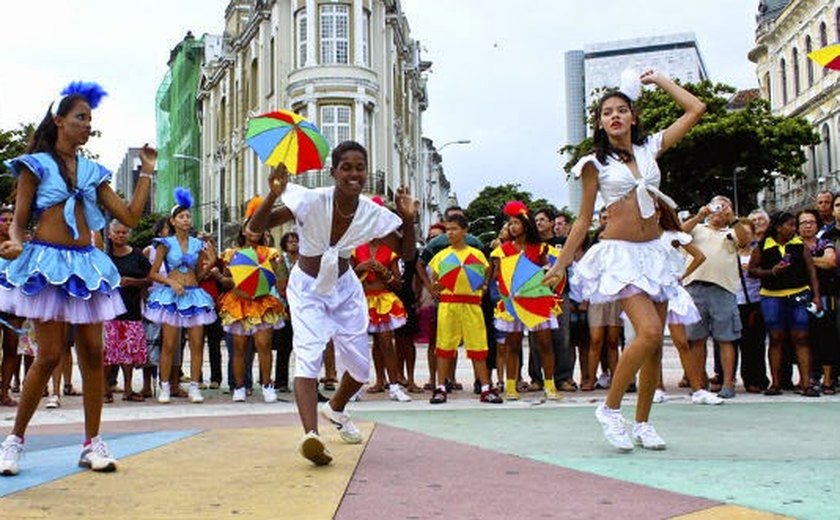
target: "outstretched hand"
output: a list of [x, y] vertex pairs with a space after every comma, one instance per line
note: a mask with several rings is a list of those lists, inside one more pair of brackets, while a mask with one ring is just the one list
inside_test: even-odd
[[395, 201], [396, 209], [399, 215], [405, 220], [413, 220], [417, 213], [417, 208], [415, 203], [415, 199], [411, 196], [409, 189], [405, 186], [401, 186], [396, 190]]
[[565, 268], [561, 267], [559, 263], [555, 263], [546, 273], [541, 284], [549, 287], [553, 290], [564, 280], [566, 276], [566, 272]]
[[269, 186], [272, 194], [278, 197], [283, 194], [288, 184], [289, 173], [284, 163], [281, 163], [273, 168], [269, 176]]
[[22, 250], [22, 244], [15, 240], [8, 240], [0, 243], [0, 257], [7, 260], [12, 260], [16, 258], [21, 254]]
[[147, 143], [141, 148], [138, 156], [141, 162], [141, 172], [145, 173], [152, 174], [156, 171], [156, 160], [158, 156], [158, 151]]
[[660, 73], [652, 69], [648, 69], [640, 75], [640, 80], [643, 85], [656, 84], [658, 80], [662, 77]]

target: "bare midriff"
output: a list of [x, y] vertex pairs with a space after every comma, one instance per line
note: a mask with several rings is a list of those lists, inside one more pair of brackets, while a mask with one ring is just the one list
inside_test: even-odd
[[635, 189], [608, 207], [609, 215], [605, 231], [601, 235], [602, 239], [622, 240], [632, 242], [647, 242], [659, 238], [661, 231], [656, 214], [646, 219], [642, 218], [636, 198]]
[[64, 204], [58, 204], [44, 210], [38, 219], [38, 223], [35, 229], [33, 239], [40, 241], [63, 246], [82, 247], [93, 245], [91, 232], [85, 219], [81, 203], [77, 203], [75, 209], [76, 222], [79, 233], [79, 239], [73, 239], [72, 235], [63, 214]]
[[[309, 256], [299, 255], [298, 261], [298, 265], [304, 273], [314, 278], [317, 278], [319, 272], [321, 260], [321, 256]], [[349, 260], [341, 257], [339, 259], [339, 276], [343, 275], [349, 267]]]

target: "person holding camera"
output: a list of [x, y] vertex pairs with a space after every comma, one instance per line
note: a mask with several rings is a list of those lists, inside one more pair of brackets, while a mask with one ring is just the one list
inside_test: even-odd
[[692, 235], [693, 243], [706, 257], [706, 261], [684, 279], [685, 287], [693, 299], [701, 317], [699, 322], [687, 325], [687, 334], [692, 355], [700, 366], [705, 366], [707, 341], [710, 336], [720, 345], [723, 382], [719, 397], [726, 399], [735, 397], [735, 382], [736, 354], [734, 342], [740, 338], [742, 326], [736, 296], [740, 283], [739, 264], [736, 235], [741, 243], [745, 238], [740, 236], [743, 232], [741, 227], [730, 228], [730, 223], [734, 217], [730, 200], [726, 196], [717, 195], [693, 217], [683, 223], [683, 231]]
[[801, 394], [807, 397], [819, 397], [819, 391], [810, 385], [811, 367], [811, 355], [808, 337], [810, 321], [809, 312], [817, 315], [823, 311], [816, 269], [809, 249], [797, 234], [797, 218], [791, 213], [784, 211], [773, 215], [766, 236], [753, 251], [749, 266], [749, 274], [761, 280], [761, 307], [769, 337], [769, 356], [771, 376], [771, 386], [765, 391], [764, 395], [781, 395], [782, 346], [788, 332], [794, 346], [799, 370]]

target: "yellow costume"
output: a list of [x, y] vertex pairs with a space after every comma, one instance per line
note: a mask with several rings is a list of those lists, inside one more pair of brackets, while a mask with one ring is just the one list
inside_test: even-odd
[[[469, 246], [456, 250], [450, 246], [436, 254], [429, 263], [437, 281], [442, 287], [438, 308], [436, 356], [447, 358], [454, 358], [459, 344], [464, 343], [469, 359], [486, 360], [488, 353], [486, 329], [481, 306], [481, 300], [484, 289], [483, 283], [478, 285], [479, 275], [483, 273], [489, 265], [485, 256], [480, 250]], [[467, 269], [471, 269], [475, 278], [471, 281]]]
[[[285, 324], [283, 318], [285, 314], [285, 309], [280, 299], [271, 294], [252, 298], [233, 288], [222, 296], [219, 301], [219, 313], [224, 330], [239, 335], [252, 335], [257, 331], [269, 328], [282, 328]], [[252, 247], [260, 257], [266, 256], [271, 262], [280, 261], [279, 252], [275, 249], [264, 246]], [[223, 261], [228, 265], [237, 249], [228, 249], [223, 256]]]

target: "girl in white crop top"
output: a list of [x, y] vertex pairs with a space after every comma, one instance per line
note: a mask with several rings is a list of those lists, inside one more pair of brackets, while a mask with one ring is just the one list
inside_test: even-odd
[[[619, 300], [637, 335], [621, 355], [605, 404], [597, 408], [596, 415], [610, 444], [623, 451], [632, 451], [635, 442], [648, 449], [665, 449], [665, 444], [648, 422], [659, 367], [667, 300], [676, 295], [681, 273], [668, 259], [672, 248], [658, 240], [661, 231], [656, 218], [656, 198], [671, 206], [674, 202], [659, 191], [660, 173], [655, 159], [680, 139], [697, 123], [705, 110], [704, 104], [669, 78], [654, 71], [647, 71], [639, 77], [642, 84], [655, 85], [667, 92], [684, 110], [684, 114], [664, 130], [650, 137], [644, 137], [630, 98], [618, 91], [607, 93], [596, 106], [593, 153], [581, 159], [573, 170], [582, 180], [583, 191], [581, 208], [559, 260], [547, 274], [545, 283], [552, 284], [561, 280], [592, 220], [596, 196], [599, 190], [609, 209], [609, 221], [602, 240], [588, 251], [578, 264], [573, 282], [581, 286], [584, 298], [593, 303]], [[639, 392], [632, 438], [628, 435], [619, 409], [623, 395], [639, 371]]]

